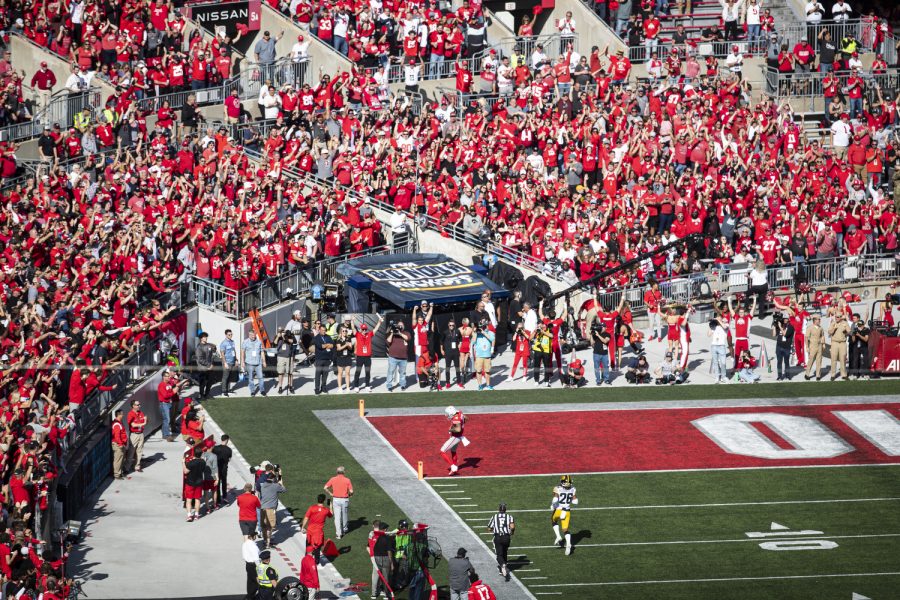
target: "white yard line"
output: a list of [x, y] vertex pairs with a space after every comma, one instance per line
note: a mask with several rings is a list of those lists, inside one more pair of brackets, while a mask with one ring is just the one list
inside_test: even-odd
[[[900, 497], [885, 497], [880, 498], [833, 499], [827, 500], [803, 500], [781, 501], [742, 502], [728, 503], [687, 504], [667, 505], [647, 505], [625, 506], [591, 507], [578, 507], [576, 512], [588, 511], [631, 510], [656, 509], [671, 509], [694, 508], [749, 506], [790, 505], [844, 503], [900, 501]], [[546, 508], [534, 509], [519, 509], [510, 512], [520, 513], [543, 512], [549, 512]], [[478, 514], [489, 514], [493, 515], [495, 511], [460, 511], [461, 515]], [[490, 520], [482, 518], [472, 518], [466, 517], [466, 521]]]
[[[741, 538], [739, 539], [709, 540], [686, 540], [643, 542], [621, 542], [594, 544], [575, 544], [575, 548], [610, 547], [637, 546], [678, 545], [736, 543], [745, 543], [750, 542], [759, 543], [760, 539], [750, 538]], [[883, 538], [888, 537], [900, 537], [900, 533], [884, 534], [844, 535], [824, 535], [808, 538], [786, 537], [778, 541], [822, 540]], [[511, 547], [509, 551], [516, 551], [524, 549], [558, 549], [559, 545], [532, 545], [526, 546]]]
[[[789, 576], [771, 576], [749, 577], [695, 579], [658, 580], [576, 583], [532, 584], [532, 588], [551, 587], [582, 587], [628, 585], [657, 584], [691, 583], [749, 581], [832, 578], [858, 577], [900, 576], [900, 572], [883, 572], [879, 573], [856, 573], [834, 574], [801, 575]], [[534, 592], [539, 595], [545, 592]]]
[[[669, 469], [637, 470], [609, 471], [581, 472], [574, 472], [568, 473], [573, 476], [592, 475], [620, 475], [654, 473], [710, 472], [717, 471], [746, 471], [776, 469], [800, 469], [878, 467], [898, 467], [900, 463], [893, 463], [883, 462], [881, 463], [858, 464], [824, 465], [769, 466], [741, 467], [715, 468]], [[520, 478], [525, 477], [558, 477], [560, 472], [516, 474], [484, 475], [464, 475], [464, 479]], [[441, 481], [450, 477], [428, 477], [428, 481]]]
[[[873, 395], [871, 396], [843, 396], [786, 398], [754, 398], [711, 400], [693, 400], [614, 402], [511, 405], [507, 404], [466, 406], [465, 411], [468, 415], [507, 413], [531, 413], [590, 412], [612, 410], [616, 411], [639, 410], [670, 410], [700, 408], [768, 407], [798, 406], [892, 404], [900, 402], [900, 395]], [[416, 416], [426, 416], [443, 415], [443, 408], [422, 406], [405, 408], [380, 408], [366, 409], [367, 417]]]

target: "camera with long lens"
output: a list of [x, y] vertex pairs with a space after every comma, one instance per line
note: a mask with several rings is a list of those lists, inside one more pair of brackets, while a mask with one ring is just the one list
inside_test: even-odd
[[395, 335], [399, 333], [400, 329], [396, 321], [389, 321], [388, 324], [388, 329], [391, 334], [395, 334]]

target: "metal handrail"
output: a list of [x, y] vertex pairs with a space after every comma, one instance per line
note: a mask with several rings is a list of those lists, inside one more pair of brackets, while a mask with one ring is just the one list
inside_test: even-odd
[[86, 106], [94, 108], [103, 106], [102, 91], [99, 87], [94, 86], [82, 93], [72, 93], [65, 89], [57, 91], [52, 97], [47, 107], [33, 115], [31, 121], [9, 125], [0, 129], [0, 141], [18, 141], [31, 138], [40, 135], [43, 127], [58, 123], [64, 128], [70, 127], [73, 122], [74, 115]]
[[[805, 99], [809, 101], [811, 111], [815, 101], [824, 98], [823, 87], [823, 81], [828, 74], [822, 72], [798, 73], [782, 73], [763, 66], [765, 85], [764, 93], [774, 98], [780, 99]], [[900, 87], [900, 68], [890, 68], [884, 73], [878, 74], [870, 72], [863, 72], [861, 76], [868, 88], [874, 83], [886, 90], [892, 90]], [[837, 79], [840, 88], [845, 87], [848, 79], [852, 74], [849, 70], [832, 73]]]

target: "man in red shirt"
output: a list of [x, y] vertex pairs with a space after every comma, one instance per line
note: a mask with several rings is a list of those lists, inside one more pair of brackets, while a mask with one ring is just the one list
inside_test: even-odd
[[257, 527], [257, 512], [262, 507], [259, 499], [254, 493], [254, 489], [253, 484], [248, 483], [244, 485], [244, 493], [238, 496], [236, 501], [239, 511], [238, 517], [240, 529], [245, 541], [255, 535]]
[[658, 282], [654, 280], [650, 283], [650, 288], [645, 291], [644, 296], [644, 301], [648, 311], [648, 316], [650, 320], [650, 327], [652, 335], [650, 336], [649, 341], [657, 339], [662, 340], [661, 331], [661, 316], [662, 294], [659, 288]]
[[469, 598], [473, 600], [496, 600], [496, 596], [490, 587], [481, 581], [476, 574], [472, 574], [471, 576], [474, 580], [468, 592]]
[[364, 388], [360, 383], [360, 375], [365, 368], [365, 386], [369, 392], [373, 392], [370, 381], [371, 372], [372, 348], [372, 339], [380, 327], [383, 321], [383, 315], [378, 315], [378, 321], [370, 332], [367, 323], [362, 323], [357, 330], [354, 321], [356, 365], [355, 376], [351, 390], [359, 389], [360, 391]]
[[176, 378], [174, 371], [166, 370], [163, 376], [163, 380], [159, 385], [157, 391], [158, 400], [160, 404], [160, 408], [162, 421], [162, 436], [170, 442], [176, 441], [171, 430], [172, 415], [174, 411], [178, 411], [180, 402], [179, 394], [183, 387], [187, 385], [187, 380], [180, 382]]
[[324, 526], [327, 519], [334, 516], [331, 510], [326, 504], [326, 494], [319, 494], [317, 497], [317, 503], [309, 507], [304, 516], [301, 526], [301, 533], [305, 533], [307, 537], [307, 553], [312, 553], [318, 563], [320, 550], [324, 543]]
[[40, 104], [40, 110], [44, 110], [49, 104], [53, 89], [57, 82], [55, 74], [48, 67], [47, 62], [41, 61], [39, 70], [34, 73], [31, 82], [31, 87], [37, 90]]
[[139, 400], [132, 400], [132, 407], [127, 416], [127, 421], [131, 446], [129, 454], [129, 462], [137, 472], [142, 472], [142, 468], [141, 463], [144, 444], [144, 430], [147, 423], [146, 415], [142, 412], [141, 405]]
[[119, 408], [115, 413], [112, 425], [112, 441], [113, 463], [113, 470], [114, 478], [118, 480], [124, 479], [123, 470], [128, 442], [128, 438], [123, 421], [123, 411]]
[[238, 94], [238, 90], [236, 88], [232, 90], [232, 94], [224, 102], [225, 123], [231, 125], [237, 124], [241, 113], [241, 102]]

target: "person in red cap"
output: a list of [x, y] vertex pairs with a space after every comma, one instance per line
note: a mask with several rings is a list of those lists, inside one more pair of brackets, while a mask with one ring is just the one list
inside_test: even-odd
[[585, 372], [584, 366], [581, 360], [576, 358], [570, 362], [563, 378], [565, 388], [571, 389], [580, 387], [586, 383]]
[[57, 84], [57, 79], [53, 71], [48, 68], [48, 62], [42, 61], [39, 69], [34, 74], [30, 82], [31, 87], [37, 90], [41, 112], [49, 105], [53, 91], [53, 87]]

